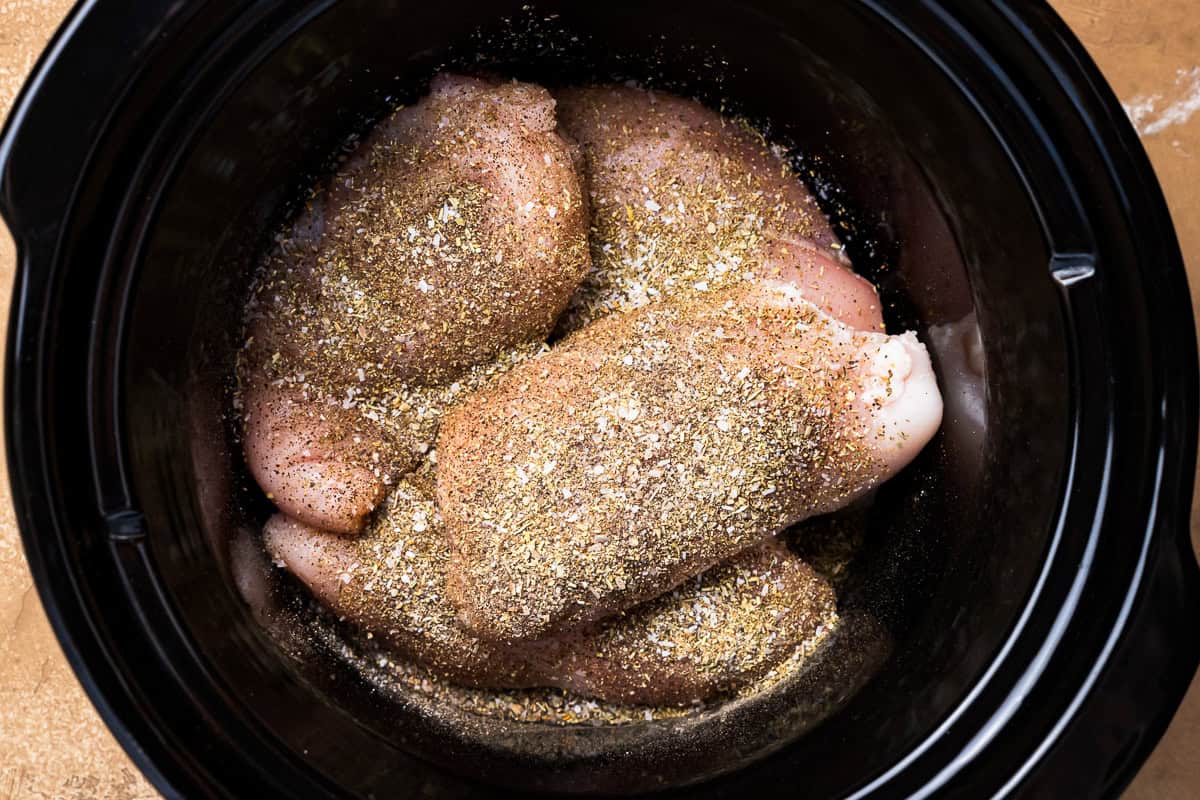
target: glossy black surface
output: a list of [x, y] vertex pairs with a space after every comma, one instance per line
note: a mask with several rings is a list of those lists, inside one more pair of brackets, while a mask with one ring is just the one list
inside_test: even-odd
[[[679, 2], [538, 5], [537, 31], [574, 30], [580, 38], [509, 36], [495, 18], [522, 15], [520, 2], [457, 3], [452, 9], [406, 2], [142, 2], [134, 9], [102, 0], [81, 6], [37, 70], [0, 142], [0, 203], [22, 254], [8, 349], [7, 415], [10, 473], [27, 552], [46, 607], [80, 677], [125, 746], [164, 791], [184, 796], [475, 796], [493, 784], [578, 792], [679, 786], [726, 773], [688, 790], [700, 796], [910, 794], [1100, 796], [1118, 793], [1161, 734], [1200, 658], [1197, 572], [1186, 531], [1196, 434], [1196, 351], [1181, 259], [1159, 190], [1133, 132], [1087, 57], [1048, 9], [1030, 4]], [[934, 350], [949, 410], [942, 435], [912, 470], [887, 487], [873, 512], [870, 543], [843, 604], [878, 618], [896, 645], [876, 678], [811, 731], [767, 754], [754, 735], [738, 736], [711, 758], [652, 759], [644, 752], [541, 763], [468, 744], [369, 693], [337, 664], [283, 655], [232, 589], [223, 555], [229, 535], [255, 520], [237, 500], [238, 456], [230, 450], [222, 414], [241, 298], [254, 257], [291, 202], [345, 140], [398, 99], [414, 98], [442, 60], [558, 83], [587, 78], [639, 78], [735, 105], [802, 149], [818, 180], [837, 179], [829, 207], [846, 211], [854, 260], [882, 284], [893, 322], [916, 325]], [[978, 327], [987, 381], [955, 367], [952, 335]]]

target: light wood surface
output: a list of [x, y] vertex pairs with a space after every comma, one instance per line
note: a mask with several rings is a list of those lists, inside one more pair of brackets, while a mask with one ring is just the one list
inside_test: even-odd
[[[0, 800], [102, 798], [129, 800], [157, 797], [104, 727], [76, 681], [54, 639], [36, 595], [21, 552], [5, 476], [0, 474], [0, 661]], [[1196, 0], [1058, 0], [1053, 4], [1082, 39], [1135, 119], [1169, 200], [1191, 277], [1193, 305], [1197, 300], [1200, 264], [1200, 6]], [[1178, 800], [1200, 797], [1200, 683], [1196, 681], [1167, 734], [1126, 795], [1137, 800]], [[71, 4], [68, 0], [0, 0], [0, 112], [6, 114], [29, 69]], [[14, 258], [12, 243], [0, 234], [0, 322], [6, 322]], [[1200, 547], [1200, 526], [1193, 510], [1193, 542]]]

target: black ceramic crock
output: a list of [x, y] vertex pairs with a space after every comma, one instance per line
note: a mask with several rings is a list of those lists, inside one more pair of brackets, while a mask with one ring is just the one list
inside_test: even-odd
[[[191, 797], [476, 796], [519, 789], [601, 793], [651, 789], [705, 796], [1115, 796], [1161, 736], [1200, 659], [1199, 582], [1187, 530], [1197, 431], [1196, 343], [1181, 257], [1160, 191], [1134, 132], [1085, 51], [1047, 7], [1033, 2], [695, 0], [640, 3], [401, 2], [397, 0], [88, 0], [77, 7], [40, 61], [9, 119], [0, 148], [0, 206], [20, 250], [7, 359], [6, 420], [13, 494], [29, 563], [58, 637], [92, 700], [134, 760], [166, 795]], [[880, 492], [844, 604], [872, 617], [891, 640], [890, 653], [866, 680], [799, 729], [728, 729], [726, 746], [702, 760], [638, 747], [558, 760], [522, 757], [464, 739], [367, 688], [339, 663], [288, 653], [260, 627], [229, 576], [230, 532], [254, 527], [257, 512], [223, 416], [239, 308], [256, 255], [339, 145], [396, 102], [414, 99], [441, 63], [557, 83], [631, 78], [731, 105], [804, 153], [801, 165], [840, 224], [855, 262], [882, 286], [892, 326], [916, 326], [932, 349], [948, 405], [944, 430], [914, 466]]]

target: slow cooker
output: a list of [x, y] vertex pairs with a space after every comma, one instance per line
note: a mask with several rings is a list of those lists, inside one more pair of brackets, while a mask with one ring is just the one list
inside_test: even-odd
[[[395, 0], [85, 0], [69, 15], [17, 102], [0, 143], [0, 207], [20, 250], [7, 352], [6, 419], [10, 476], [24, 545], [44, 605], [78, 677], [123, 746], [165, 795], [193, 797], [472, 797], [521, 791], [600, 794], [655, 791], [692, 796], [1114, 796], [1125, 786], [1162, 733], [1200, 660], [1200, 581], [1187, 530], [1197, 431], [1196, 343], [1182, 261], [1164, 201], [1132, 126], [1082, 47], [1044, 3], [869, 0], [744, 0], [418, 3]], [[915, 327], [933, 352], [948, 410], [938, 440], [870, 506], [865, 544], [840, 603], [879, 630], [887, 648], [834, 647], [811, 673], [806, 705], [787, 699], [750, 715], [718, 709], [701, 724], [671, 721], [603, 727], [514, 726], [490, 739], [470, 736], [381, 691], [316, 643], [288, 645], [238, 590], [230, 546], [261, 522], [263, 503], [247, 483], [226, 410], [241, 307], [257, 257], [312, 183], [373, 119], [419, 95], [441, 68], [506, 75], [553, 84], [628, 80], [697, 97], [754, 121], [797, 153], [797, 164], [837, 223], [856, 266], [879, 284], [893, 327]]]

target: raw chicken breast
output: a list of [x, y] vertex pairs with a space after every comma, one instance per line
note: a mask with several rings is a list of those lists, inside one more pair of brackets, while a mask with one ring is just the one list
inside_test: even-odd
[[400, 481], [367, 531], [360, 537], [333, 536], [277, 514], [266, 524], [265, 537], [269, 552], [308, 585], [323, 603], [391, 646], [400, 655], [461, 686], [505, 688], [558, 687], [610, 702], [662, 705], [688, 704], [744, 687], [795, 658], [809, 656], [838, 621], [832, 588], [775, 540], [753, 548], [656, 599], [613, 618], [559, 638], [509, 645], [480, 639], [462, 626], [445, 594], [445, 575], [451, 552], [441, 530], [430, 476], [416, 473]]
[[511, 351], [546, 337], [588, 268], [587, 217], [575, 147], [557, 131], [552, 97], [539, 86], [442, 75], [433, 81], [430, 95], [379, 124], [279, 242], [267, 261], [248, 312], [248, 338], [240, 370], [246, 459], [256, 480], [282, 510], [313, 525], [344, 532], [359, 530], [391, 480], [412, 468], [432, 443], [441, 411], [460, 394], [463, 371], [496, 358], [517, 358]]
[[598, 620], [659, 594], [766, 539], [789, 524], [842, 507], [896, 472], [914, 458], [940, 425], [942, 403], [927, 353], [913, 333], [896, 336], [852, 331], [803, 298], [793, 285], [766, 281], [716, 292], [683, 295], [593, 323], [542, 356], [526, 362], [469, 398], [445, 417], [438, 438], [437, 500], [453, 550], [447, 589], [465, 624], [481, 637], [504, 641], [536, 639]]
[[852, 271], [827, 218], [805, 186], [755, 130], [692, 101], [665, 93], [620, 86], [559, 89], [556, 93], [560, 123], [583, 147], [592, 211], [591, 241], [594, 268], [573, 300], [563, 329], [573, 330], [615, 311], [622, 311], [686, 291], [711, 291], [749, 279], [771, 278], [794, 283], [810, 301], [847, 325], [865, 330], [882, 330], [881, 304], [872, 285]]

